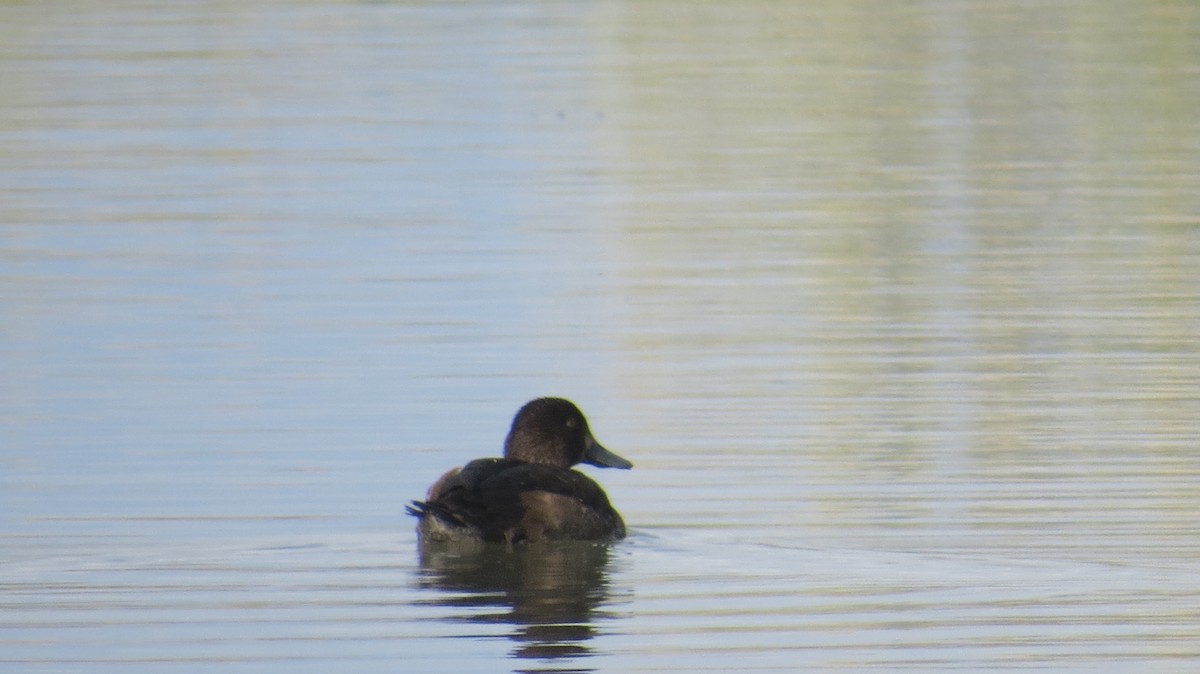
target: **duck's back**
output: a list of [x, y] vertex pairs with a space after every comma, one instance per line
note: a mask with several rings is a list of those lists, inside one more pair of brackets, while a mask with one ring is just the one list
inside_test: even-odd
[[515, 543], [542, 540], [615, 540], [625, 537], [625, 525], [598, 484], [582, 473], [570, 469], [497, 458], [476, 460], [446, 474], [433, 485], [425, 502], [415, 502], [408, 510], [419, 518], [418, 530], [422, 541], [468, 540]]

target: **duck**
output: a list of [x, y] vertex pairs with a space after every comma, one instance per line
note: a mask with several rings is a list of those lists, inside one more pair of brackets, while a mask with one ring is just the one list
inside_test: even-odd
[[571, 467], [583, 463], [605, 468], [630, 469], [634, 464], [597, 443], [581, 410], [572, 402], [562, 398], [544, 397], [527, 402], [516, 414], [504, 444], [503, 458], [480, 458], [446, 472], [428, 490], [424, 500], [414, 500], [405, 510], [418, 519], [417, 530], [420, 543], [453, 542], [503, 543], [513, 545], [543, 541], [577, 540], [584, 541], [618, 541], [626, 536], [626, 525], [598, 483]]

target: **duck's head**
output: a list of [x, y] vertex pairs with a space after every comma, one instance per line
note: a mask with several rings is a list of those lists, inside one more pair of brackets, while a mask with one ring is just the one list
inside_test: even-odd
[[595, 440], [581, 411], [570, 401], [560, 398], [540, 398], [529, 402], [518, 411], [505, 442], [504, 454], [506, 458], [532, 463], [545, 464], [567, 468], [581, 462], [602, 467], [628, 469], [632, 467], [631, 462], [607, 450]]

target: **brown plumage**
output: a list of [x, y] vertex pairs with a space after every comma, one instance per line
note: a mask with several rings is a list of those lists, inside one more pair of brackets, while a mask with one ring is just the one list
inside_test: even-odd
[[418, 530], [421, 541], [471, 541], [516, 543], [543, 540], [615, 540], [625, 537], [625, 524], [598, 483], [570, 467], [582, 462], [604, 467], [629, 468], [633, 465], [596, 442], [581, 411], [572, 403], [560, 398], [539, 398], [528, 403], [517, 413], [505, 443], [504, 458], [478, 459], [446, 473], [431, 486], [424, 501], [414, 501], [406, 510], [419, 519]]

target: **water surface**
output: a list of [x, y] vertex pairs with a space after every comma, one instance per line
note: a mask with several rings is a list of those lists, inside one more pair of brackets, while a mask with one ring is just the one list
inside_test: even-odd
[[[1008, 670], [1193, 672], [1200, 661], [1200, 357], [1200, 86], [1196, 66], [1200, 13], [1191, 3], [737, 3], [313, 3], [12, 3], [0, 6], [0, 568], [0, 669], [16, 672], [311, 671], [958, 671]], [[580, 403], [600, 441], [637, 464], [633, 472], [592, 470], [632, 529], [626, 542], [478, 552], [419, 550], [402, 507], [448, 467], [498, 451], [513, 412], [535, 395], [563, 395]]]

